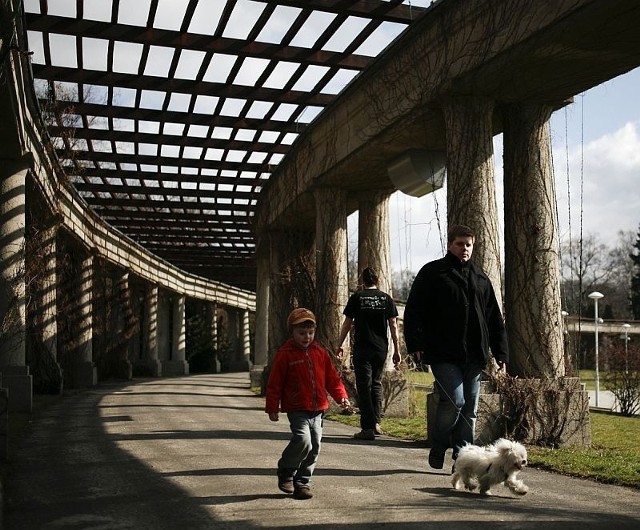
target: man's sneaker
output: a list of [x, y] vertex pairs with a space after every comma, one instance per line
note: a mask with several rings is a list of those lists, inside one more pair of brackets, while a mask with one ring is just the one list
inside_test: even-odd
[[313, 496], [309, 486], [302, 485], [300, 486], [295, 486], [293, 493], [293, 498], [299, 500], [306, 500], [312, 498]]
[[444, 464], [445, 451], [440, 449], [435, 448], [431, 448], [428, 458], [429, 466], [435, 469], [442, 469]]
[[281, 491], [285, 493], [290, 494], [294, 493], [293, 477], [289, 475], [286, 471], [282, 470], [277, 470], [278, 482], [278, 487]]
[[376, 423], [374, 430], [375, 435], [383, 435], [384, 433], [379, 423]]
[[353, 436], [354, 439], [361, 440], [374, 440], [375, 438], [375, 434], [373, 429], [364, 429], [359, 432], [355, 433]]

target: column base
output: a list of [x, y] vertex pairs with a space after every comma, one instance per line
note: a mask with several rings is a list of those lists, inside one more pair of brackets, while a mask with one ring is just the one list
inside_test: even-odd
[[[486, 445], [501, 437], [513, 438], [513, 430], [522, 425], [527, 425], [527, 431], [518, 433], [517, 441], [527, 444], [548, 445], [556, 447], [589, 446], [591, 442], [588, 393], [580, 388], [577, 378], [559, 378], [554, 384], [552, 389], [542, 387], [540, 380], [534, 379], [520, 379], [517, 384], [527, 388], [531, 400], [527, 399], [525, 404], [520, 398], [516, 406], [517, 410], [513, 410], [509, 396], [493, 392], [490, 382], [482, 382], [477, 417], [475, 437], [477, 445]], [[435, 419], [439, 398], [438, 392], [427, 394], [427, 440], [433, 440], [432, 427], [435, 423]], [[519, 425], [511, 425], [504, 415], [506, 409], [509, 416], [520, 416]], [[541, 385], [536, 392], [537, 385]]]
[[8, 390], [8, 412], [31, 412], [33, 405], [33, 381], [32, 377], [29, 373], [29, 368], [26, 366], [6, 366], [1, 369], [2, 375], [2, 387]]
[[263, 379], [264, 375], [265, 365], [253, 365], [250, 370], [250, 384], [252, 388], [261, 388], [262, 390], [263, 384]]
[[92, 361], [85, 361], [76, 364], [73, 369], [72, 380], [72, 386], [75, 388], [88, 388], [96, 386], [98, 381], [97, 372], [97, 368]]
[[249, 372], [251, 368], [251, 362], [247, 359], [240, 359], [238, 360], [233, 360], [229, 362], [228, 368], [228, 372]]
[[[8, 390], [4, 388], [0, 388], [0, 463], [8, 461], [8, 416], [9, 418], [8, 409], [9, 402], [8, 397]], [[1, 490], [0, 492], [0, 499], [1, 497]], [[0, 487], [1, 489], [1, 482]]]
[[189, 366], [186, 360], [178, 361], [170, 361], [166, 360], [162, 362], [162, 372], [163, 376], [174, 376], [189, 375]]
[[136, 362], [133, 366], [132, 372], [133, 376], [144, 377], [160, 377], [162, 373], [162, 363], [157, 359], [149, 359]]

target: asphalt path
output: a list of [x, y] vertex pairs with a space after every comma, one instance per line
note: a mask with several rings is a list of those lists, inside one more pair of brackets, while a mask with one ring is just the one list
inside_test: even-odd
[[617, 487], [526, 468], [519, 476], [531, 487], [527, 496], [515, 497], [505, 488], [497, 486], [492, 497], [451, 489], [448, 460], [443, 471], [432, 470], [427, 463], [428, 448], [422, 443], [379, 437], [374, 443], [353, 440], [354, 428], [326, 420], [322, 449], [313, 484], [314, 499], [297, 501], [277, 490], [275, 464], [290, 435], [285, 417], [279, 422], [270, 422], [263, 410], [264, 400], [250, 391], [247, 373], [136, 380], [132, 382], [104, 384], [89, 390], [71, 393], [36, 411], [18, 447], [12, 447], [5, 487], [4, 527], [8, 530], [63, 529], [90, 529], [109, 530], [301, 528], [344, 530], [382, 528], [408, 530], [429, 528], [444, 529], [541, 529], [640, 528], [640, 489]]

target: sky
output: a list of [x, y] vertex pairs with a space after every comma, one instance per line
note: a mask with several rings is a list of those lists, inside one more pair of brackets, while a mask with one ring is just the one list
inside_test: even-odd
[[[637, 96], [640, 89], [640, 67], [576, 96], [573, 104], [554, 113], [551, 119], [551, 129], [560, 240], [568, 239], [570, 231], [575, 241], [590, 234], [595, 235], [604, 244], [612, 246], [618, 242], [618, 231], [630, 231], [637, 233], [640, 229], [640, 102]], [[393, 271], [409, 270], [416, 272], [426, 262], [441, 257], [444, 250], [442, 240], [446, 238], [446, 187], [417, 199], [397, 191], [390, 199], [390, 232]], [[497, 198], [500, 212], [500, 226], [502, 231], [502, 135], [494, 138]], [[357, 215], [349, 218], [349, 239], [357, 237]]]

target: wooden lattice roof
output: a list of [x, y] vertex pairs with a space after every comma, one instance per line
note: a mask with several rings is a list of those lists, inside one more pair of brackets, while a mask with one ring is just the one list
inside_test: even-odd
[[351, 80], [427, 9], [428, 1], [320, 0], [24, 0], [36, 88], [52, 142], [72, 184], [100, 217], [151, 251], [187, 271], [251, 290], [255, 285], [255, 250], [253, 220], [263, 185], [303, 131]]

